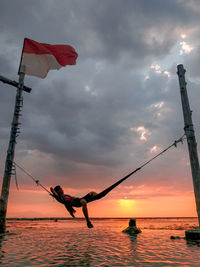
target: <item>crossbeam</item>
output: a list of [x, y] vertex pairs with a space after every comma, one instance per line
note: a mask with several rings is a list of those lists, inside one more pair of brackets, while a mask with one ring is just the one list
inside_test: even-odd
[[[13, 81], [5, 77], [0, 75], [0, 81], [7, 84], [11, 85], [15, 87], [19, 87], [19, 83], [15, 81]], [[26, 93], [30, 93], [32, 89], [33, 88], [28, 87], [24, 85], [23, 86], [23, 91], [28, 92]]]

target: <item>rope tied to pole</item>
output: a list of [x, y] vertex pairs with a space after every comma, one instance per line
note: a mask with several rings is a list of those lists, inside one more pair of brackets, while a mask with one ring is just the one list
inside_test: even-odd
[[177, 144], [181, 142], [183, 145], [183, 140], [185, 140], [184, 136], [186, 135], [184, 133], [179, 139], [174, 141], [175, 142], [163, 150], [155, 156], [142, 165], [141, 164], [140, 168], [137, 169], [141, 169], [142, 168], [158, 157], [163, 154], [172, 147], [173, 147], [173, 146], [177, 148]]
[[35, 182], [37, 186], [40, 186], [47, 192], [51, 195], [52, 195], [50, 191], [42, 185], [38, 179], [36, 179], [26, 170], [15, 162], [14, 161], [14, 165], [15, 165], [28, 176]]

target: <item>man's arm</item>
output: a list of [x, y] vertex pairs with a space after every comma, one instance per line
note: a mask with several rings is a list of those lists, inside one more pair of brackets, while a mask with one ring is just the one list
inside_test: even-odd
[[77, 211], [73, 209], [72, 205], [67, 202], [64, 203], [64, 204], [66, 208], [72, 217], [75, 218], [74, 213]]
[[60, 198], [60, 197], [55, 190], [51, 187], [50, 188], [50, 189], [52, 193], [51, 195], [59, 202], [63, 203]]

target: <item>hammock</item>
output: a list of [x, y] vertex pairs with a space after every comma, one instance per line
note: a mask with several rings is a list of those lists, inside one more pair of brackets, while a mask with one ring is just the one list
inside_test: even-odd
[[97, 194], [97, 195], [92, 198], [93, 199], [87, 202], [90, 202], [96, 200], [98, 200], [104, 197], [105, 196], [112, 190], [125, 180], [129, 177], [135, 173], [142, 168], [138, 168], [126, 176], [115, 183], [101, 192]]
[[[99, 193], [90, 200], [87, 202], [91, 202], [97, 200], [98, 200], [106, 196], [107, 194], [121, 183], [138, 171], [142, 169], [144, 166], [148, 164], [156, 158], [161, 155], [172, 147], [174, 146], [177, 147], [177, 143], [181, 142], [182, 144], [184, 139], [185, 134], [179, 139], [174, 141], [174, 143], [169, 146], [165, 149], [149, 160], [138, 168], [133, 171], [115, 183], [101, 192]], [[14, 161], [14, 165], [15, 165], [25, 173], [33, 180], [34, 180], [37, 185], [40, 186], [47, 192], [52, 196], [53, 196], [51, 192], [40, 183], [39, 180], [35, 179], [29, 172], [22, 167], [20, 166], [15, 162]]]

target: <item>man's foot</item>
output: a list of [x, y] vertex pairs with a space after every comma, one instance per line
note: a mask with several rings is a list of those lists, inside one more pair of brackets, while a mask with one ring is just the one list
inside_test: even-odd
[[93, 228], [94, 227], [91, 222], [87, 222], [88, 229], [89, 228]]

